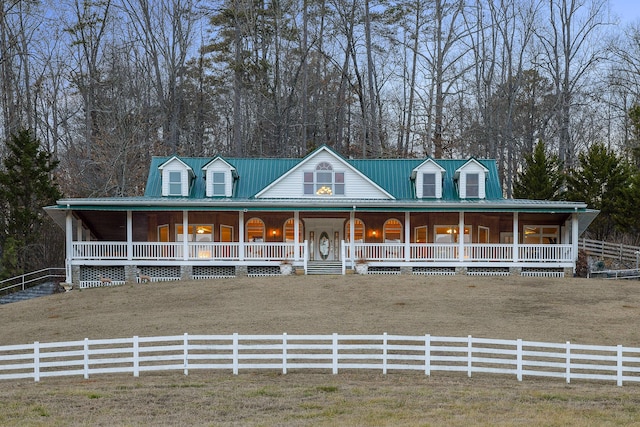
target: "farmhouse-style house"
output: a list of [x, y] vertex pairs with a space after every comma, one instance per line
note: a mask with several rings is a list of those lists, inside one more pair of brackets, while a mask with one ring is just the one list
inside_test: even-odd
[[281, 267], [291, 266], [300, 274], [345, 274], [353, 271], [360, 263], [367, 265], [369, 274], [415, 274], [530, 275], [562, 276], [574, 274], [578, 250], [578, 238], [597, 214], [583, 203], [504, 199], [499, 181], [496, 164], [493, 160], [390, 159], [362, 160], [346, 159], [324, 145], [302, 159], [153, 157], [143, 197], [66, 198], [45, 209], [66, 232], [67, 281], [83, 287], [140, 280], [163, 280], [281, 274]]

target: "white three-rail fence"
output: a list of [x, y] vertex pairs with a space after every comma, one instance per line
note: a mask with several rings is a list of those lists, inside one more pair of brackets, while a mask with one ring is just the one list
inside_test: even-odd
[[80, 376], [87, 378], [94, 375], [112, 373], [128, 373], [137, 377], [143, 372], [181, 370], [185, 375], [194, 370], [227, 370], [237, 375], [240, 371], [275, 370], [283, 373], [306, 370], [326, 371], [336, 374], [344, 370], [377, 370], [385, 374], [391, 371], [414, 370], [428, 375], [440, 371], [454, 371], [466, 373], [469, 377], [476, 373], [513, 375], [520, 381], [525, 377], [551, 377], [562, 378], [567, 382], [578, 379], [613, 381], [619, 386], [631, 382], [640, 382], [640, 347], [603, 346], [496, 339], [460, 337], [381, 335], [284, 335], [185, 335], [157, 337], [137, 337], [114, 339], [87, 339], [76, 341], [0, 346], [0, 379], [32, 379], [39, 382], [42, 377], [67, 376]]

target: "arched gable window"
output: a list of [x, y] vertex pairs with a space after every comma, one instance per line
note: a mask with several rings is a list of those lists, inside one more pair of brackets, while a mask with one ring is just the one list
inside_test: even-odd
[[385, 242], [402, 242], [402, 226], [401, 222], [396, 219], [389, 219], [384, 223], [383, 230], [383, 236]]
[[330, 163], [326, 162], [322, 162], [318, 164], [313, 172], [309, 171], [304, 173], [303, 178], [304, 181], [303, 186], [305, 195], [309, 195], [330, 196], [337, 195], [341, 196], [345, 195], [345, 176], [344, 172], [336, 172]]
[[247, 221], [246, 226], [246, 241], [251, 242], [263, 242], [265, 238], [265, 226], [263, 221], [259, 218], [252, 218]]
[[[295, 242], [295, 218], [290, 218], [284, 223], [283, 230], [283, 234], [286, 242]], [[304, 238], [303, 226], [302, 222], [298, 220], [298, 242], [303, 242]]]
[[[364, 242], [365, 230], [365, 226], [362, 220], [356, 218], [354, 222], [354, 242]], [[350, 237], [350, 219], [346, 222], [344, 235], [345, 237], [345, 241], [349, 241]]]

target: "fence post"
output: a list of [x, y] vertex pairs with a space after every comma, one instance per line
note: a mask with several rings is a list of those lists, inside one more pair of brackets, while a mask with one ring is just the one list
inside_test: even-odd
[[387, 357], [388, 351], [387, 344], [388, 346], [387, 336], [387, 332], [383, 333], [383, 374], [386, 375], [387, 373]]
[[619, 261], [622, 261], [623, 247], [623, 245], [621, 244], [619, 244]]
[[425, 334], [425, 375], [430, 377], [431, 371], [431, 338], [430, 334]]
[[522, 372], [523, 368], [523, 356], [522, 343], [522, 339], [517, 339], [517, 347], [516, 351], [517, 365], [517, 379], [518, 381], [522, 381], [523, 376]]
[[283, 364], [282, 369], [282, 373], [285, 374], [287, 373], [287, 332], [283, 333], [282, 352], [282, 362]]
[[332, 373], [337, 375], [338, 371], [338, 335], [337, 333], [333, 333], [332, 346], [332, 358], [333, 356], [332, 363], [333, 367], [332, 368]]
[[184, 333], [183, 346], [184, 367], [184, 375], [187, 376], [188, 374], [189, 361], [188, 346], [188, 333]]
[[238, 333], [234, 333], [233, 336], [233, 360], [232, 364], [233, 368], [233, 373], [234, 375], [238, 375], [239, 364], [238, 357], [238, 351], [239, 353], [238, 344]]
[[139, 377], [139, 340], [138, 336], [134, 336], [133, 339], [133, 373], [134, 377]]
[[472, 377], [472, 356], [473, 352], [472, 343], [472, 336], [468, 334], [468, 377]]
[[84, 354], [83, 356], [84, 362], [84, 379], [88, 379], [89, 377], [89, 339], [85, 337], [84, 342], [84, 346], [83, 350]]
[[568, 340], [566, 343], [566, 383], [569, 384], [570, 382], [570, 370], [571, 358], [570, 347], [570, 343]]
[[40, 353], [39, 342], [35, 340], [34, 345], [34, 380], [35, 382], [39, 382], [40, 378]]
[[621, 345], [617, 345], [617, 386], [622, 386], [623, 384], [623, 346]]

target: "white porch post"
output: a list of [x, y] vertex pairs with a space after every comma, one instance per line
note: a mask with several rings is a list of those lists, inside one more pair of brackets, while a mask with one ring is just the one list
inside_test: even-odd
[[245, 239], [244, 222], [244, 211], [239, 211], [239, 216], [238, 214], [239, 222], [238, 226], [239, 238], [239, 251], [238, 255], [240, 261], [243, 261], [245, 257], [245, 244], [244, 237]]
[[133, 257], [133, 236], [132, 215], [132, 211], [128, 209], [126, 218], [127, 224], [126, 223], [127, 243], [127, 259], [132, 261]]
[[65, 234], [66, 250], [65, 275], [66, 273], [65, 282], [68, 283], [72, 283], [72, 272], [71, 263], [73, 256], [73, 218], [71, 210], [67, 210], [65, 220]]
[[299, 241], [299, 211], [294, 211], [294, 258], [297, 262], [300, 258]]
[[404, 237], [405, 245], [404, 243], [405, 253], [405, 262], [409, 262], [411, 258], [410, 247], [411, 226], [410, 221], [410, 212], [408, 211], [406, 212], [405, 213], [405, 228]]
[[574, 273], [575, 271], [575, 263], [578, 259], [579, 241], [579, 226], [578, 213], [572, 213], [572, 220], [571, 229], [572, 237], [571, 241], [572, 247], [572, 258], [574, 261]]
[[459, 247], [459, 260], [460, 262], [464, 262], [464, 238], [465, 234], [464, 217], [464, 212], [462, 211], [460, 212], [459, 213], [459, 224], [458, 228], [459, 230], [458, 235], [459, 243], [458, 241]]
[[518, 233], [519, 225], [518, 216], [518, 212], [514, 212], [513, 215], [513, 261], [514, 263], [518, 262], [519, 258], [518, 253], [519, 249], [518, 248], [519, 237]]
[[349, 250], [350, 255], [350, 259], [353, 266], [355, 259], [354, 260], [355, 245], [354, 247], [355, 243], [354, 241], [355, 237], [355, 211], [356, 207], [354, 206], [352, 211], [350, 213], [350, 223], [349, 236], [350, 252]]
[[183, 260], [186, 260], [185, 261], [189, 259], [189, 249], [188, 240], [189, 234], [188, 232], [189, 228], [188, 211], [184, 209], [183, 214]]

